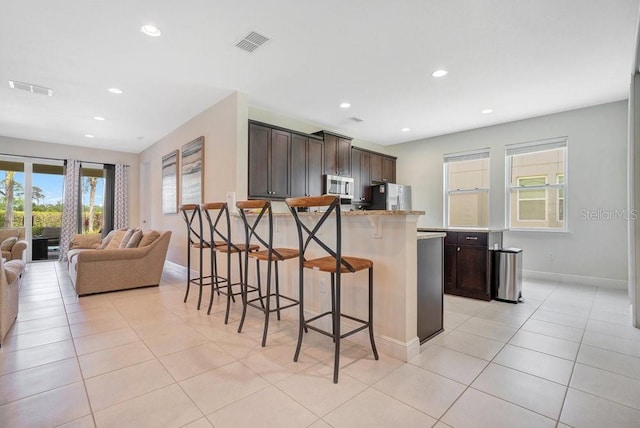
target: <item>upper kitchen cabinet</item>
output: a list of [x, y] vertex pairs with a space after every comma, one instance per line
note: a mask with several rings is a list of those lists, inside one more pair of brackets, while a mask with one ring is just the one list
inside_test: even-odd
[[394, 183], [396, 182], [396, 162], [397, 158], [389, 156], [382, 156], [382, 181]]
[[335, 134], [329, 133], [326, 131], [320, 131], [314, 134], [322, 137], [324, 141], [324, 174], [334, 175], [351, 176], [351, 138]]
[[291, 197], [308, 196], [317, 196], [322, 195], [323, 191], [322, 185], [323, 163], [323, 148], [324, 144], [322, 140], [313, 136], [306, 136], [293, 133], [291, 144]]
[[353, 203], [361, 203], [370, 202], [369, 189], [371, 183], [370, 176], [370, 162], [371, 154], [368, 152], [355, 147], [352, 147], [352, 176], [354, 180], [354, 188]]
[[370, 162], [371, 166], [371, 183], [382, 182], [386, 182], [395, 183], [396, 177], [396, 157], [378, 153], [372, 153]]
[[290, 195], [290, 160], [292, 133], [254, 123], [249, 123], [249, 137], [248, 194], [250, 198], [284, 199]]
[[366, 204], [371, 202], [370, 188], [371, 184], [375, 184], [381, 182], [395, 183], [395, 166], [397, 158], [387, 155], [355, 147], [351, 149], [352, 163], [352, 176], [354, 179], [354, 194], [353, 203], [358, 204]]

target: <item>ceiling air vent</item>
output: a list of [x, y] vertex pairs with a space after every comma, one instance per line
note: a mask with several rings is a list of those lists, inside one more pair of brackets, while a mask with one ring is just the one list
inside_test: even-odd
[[348, 118], [352, 121], [358, 123], [363, 122], [363, 119], [361, 119], [357, 117], [350, 117], [352, 118]]
[[52, 96], [53, 92], [51, 88], [49, 88], [33, 84], [22, 82], [15, 81], [9, 80], [9, 86], [14, 89], [22, 90], [37, 94]]
[[241, 41], [236, 44], [237, 47], [250, 53], [269, 40], [269, 38], [265, 36], [254, 31], [252, 31], [244, 37]]

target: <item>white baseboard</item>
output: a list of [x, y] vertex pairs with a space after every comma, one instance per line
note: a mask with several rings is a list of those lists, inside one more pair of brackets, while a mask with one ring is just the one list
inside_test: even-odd
[[523, 279], [537, 279], [565, 283], [579, 284], [593, 286], [620, 289], [628, 289], [628, 282], [624, 280], [618, 280], [606, 278], [593, 277], [556, 273], [537, 271], [523, 270]]
[[[377, 335], [374, 328], [375, 341], [377, 350], [381, 353], [406, 362], [420, 354], [420, 342], [417, 336], [406, 343], [390, 337]], [[370, 346], [368, 331], [366, 330], [344, 339], [355, 342], [367, 348], [371, 347]], [[164, 261], [171, 269], [180, 270], [186, 273], [186, 267], [170, 261]], [[283, 319], [297, 319], [297, 311], [285, 311], [282, 315]], [[330, 322], [328, 318], [316, 321], [317, 325], [328, 330], [330, 327]], [[356, 325], [346, 319], [343, 324], [345, 329], [354, 328]], [[307, 319], [317, 315], [315, 312], [305, 311], [305, 315]], [[192, 277], [196, 277], [199, 273], [192, 269]]]
[[[410, 361], [420, 353], [420, 342], [417, 336], [406, 343], [390, 337], [377, 334], [374, 326], [374, 336], [376, 347], [378, 352], [406, 362]], [[365, 329], [345, 339], [356, 343], [366, 348], [371, 348], [368, 330]], [[330, 330], [330, 317], [325, 318], [314, 321], [315, 325], [328, 331]], [[359, 326], [350, 320], [343, 319], [342, 327], [345, 331]], [[309, 311], [305, 311], [305, 317], [308, 319], [318, 314]]]

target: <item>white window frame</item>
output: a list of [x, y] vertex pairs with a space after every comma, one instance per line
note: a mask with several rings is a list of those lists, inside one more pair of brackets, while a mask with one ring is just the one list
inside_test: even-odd
[[[557, 221], [566, 221], [565, 194], [564, 196], [564, 192], [561, 198], [560, 194], [560, 190], [559, 189], [556, 195], [556, 217]], [[559, 182], [559, 178], [562, 177], [563, 179], [563, 184], [564, 182], [564, 177], [565, 179], [564, 173], [558, 173], [560, 174], [556, 174], [556, 184], [560, 184]], [[563, 217], [561, 220], [560, 215], [560, 203], [561, 199], [563, 203]]]
[[[450, 206], [450, 195], [476, 193], [487, 193], [490, 202], [490, 187], [482, 188], [449, 190], [448, 168], [448, 164], [455, 162], [485, 159], [490, 159], [490, 148], [482, 148], [482, 149], [446, 154], [443, 157], [443, 181], [444, 185], [443, 190], [443, 205], [444, 209], [443, 218], [444, 227], [460, 227], [458, 226], [450, 226], [449, 222]], [[487, 225], [483, 226], [467, 227], [472, 228], [485, 229], [489, 227], [490, 223], [490, 203], [487, 209]], [[490, 182], [490, 165], [489, 168], [489, 174], [488, 187]]]
[[[569, 192], [568, 173], [568, 138], [565, 136], [556, 138], [506, 145], [505, 150], [505, 217], [506, 229], [513, 231], [522, 231], [545, 232], [564, 233], [569, 232], [568, 212], [568, 196]], [[563, 189], [564, 213], [563, 227], [559, 228], [541, 227], [525, 227], [519, 226], [515, 227], [511, 225], [511, 212], [512, 194], [516, 191], [521, 189], [526, 190], [536, 190]], [[528, 186], [524, 187], [512, 186], [510, 181], [512, 172], [512, 156], [517, 155], [545, 151], [554, 149], [564, 149], [564, 171], [558, 174], [563, 174], [565, 181], [561, 184], [559, 183], [547, 184], [543, 186]]]
[[[547, 191], [546, 186], [544, 189], [545, 194], [544, 198], [529, 198], [521, 199], [521, 195], [519, 191], [517, 194], [516, 208], [517, 212], [517, 218], [519, 222], [525, 222], [529, 221], [533, 222], [538, 221], [547, 221]], [[541, 220], [522, 219], [520, 215], [520, 202], [523, 200], [527, 201], [536, 200], [544, 200], [545, 207], [544, 211], [545, 215], [545, 218]], [[533, 175], [531, 176], [527, 176], [517, 177], [518, 187], [523, 190], [536, 190], [539, 188], [534, 189], [533, 186], [523, 186], [519, 183], [522, 179], [541, 178], [545, 178], [545, 186], [547, 177], [540, 175]]]

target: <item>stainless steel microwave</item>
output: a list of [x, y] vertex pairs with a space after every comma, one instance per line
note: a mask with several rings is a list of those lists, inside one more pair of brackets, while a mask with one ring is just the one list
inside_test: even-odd
[[354, 179], [350, 177], [339, 176], [331, 175], [325, 175], [325, 194], [334, 195], [340, 197], [340, 199], [346, 199], [353, 200], [354, 183]]

